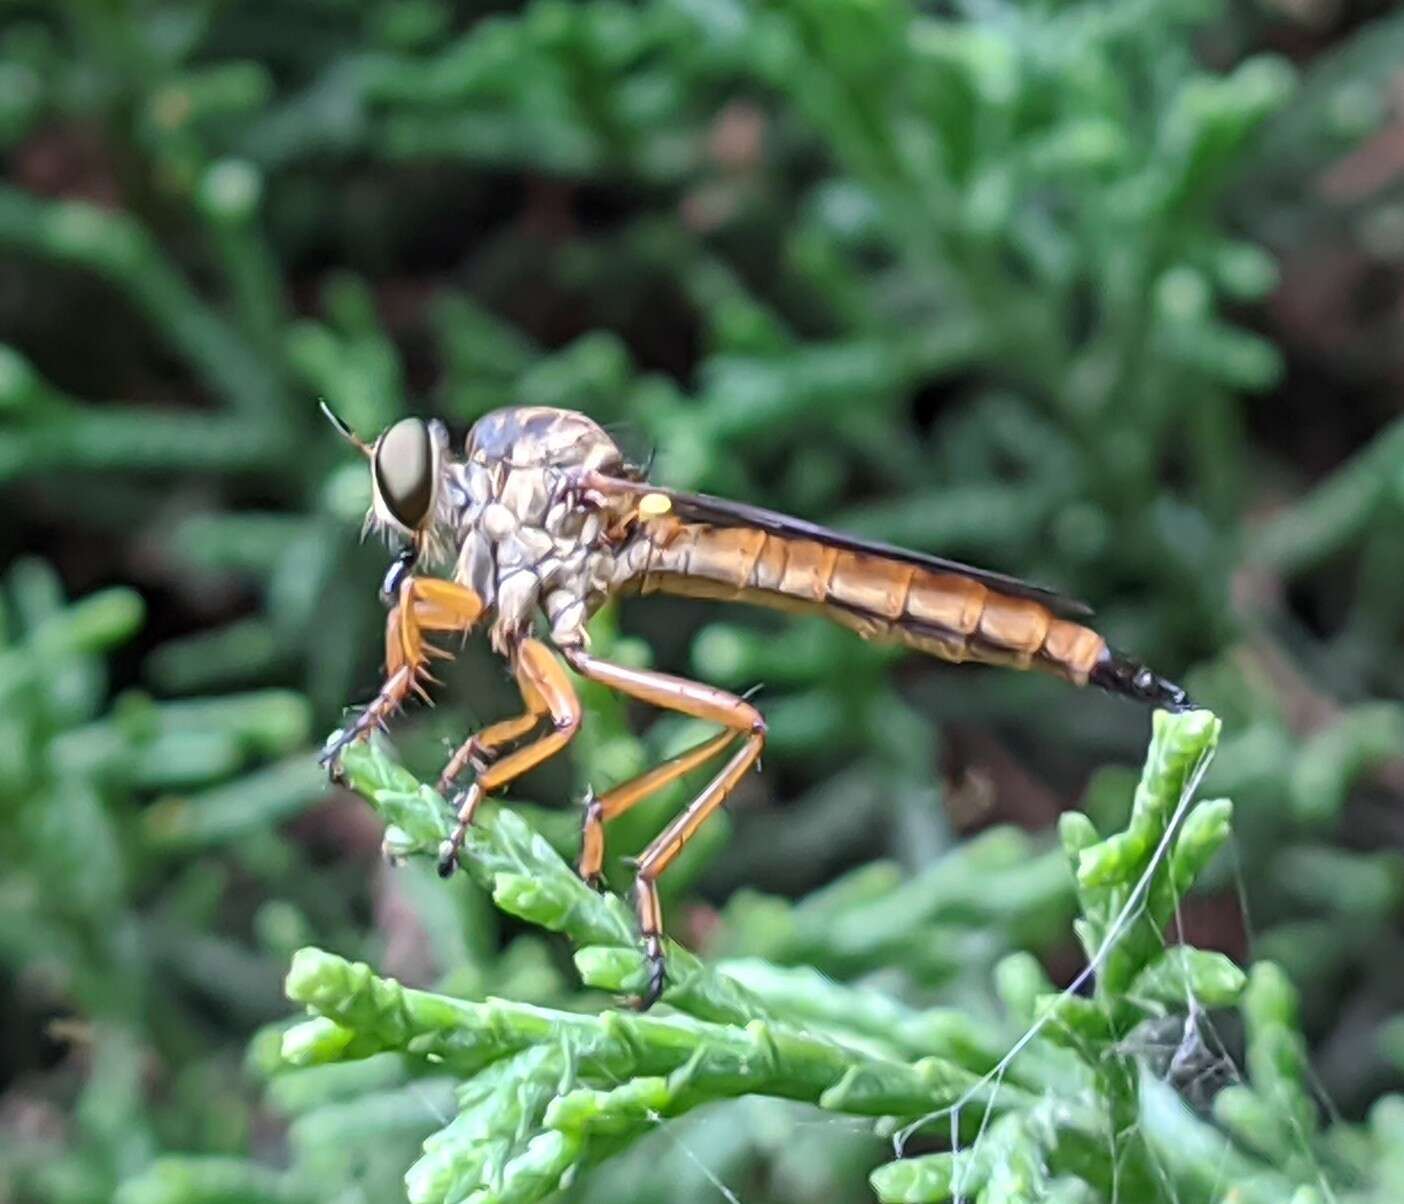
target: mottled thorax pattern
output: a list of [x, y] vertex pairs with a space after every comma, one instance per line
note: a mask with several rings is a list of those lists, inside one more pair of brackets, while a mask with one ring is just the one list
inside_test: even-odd
[[463, 460], [450, 468], [449, 491], [454, 501], [458, 554], [453, 578], [474, 589], [492, 612], [491, 640], [504, 653], [529, 629], [538, 608], [545, 609], [554, 643], [563, 647], [585, 643], [585, 621], [603, 601], [611, 579], [612, 550], [606, 537], [614, 516], [591, 506], [567, 487], [572, 469], [591, 469], [618, 473], [624, 464], [617, 447], [601, 428], [581, 414], [541, 407], [520, 407], [493, 412], [478, 421], [470, 434]]

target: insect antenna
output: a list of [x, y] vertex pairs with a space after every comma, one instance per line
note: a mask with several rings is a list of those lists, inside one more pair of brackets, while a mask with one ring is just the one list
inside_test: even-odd
[[323, 414], [343, 438], [369, 458], [373, 454], [371, 447], [352, 430], [347, 423], [336, 414], [324, 398], [318, 398], [319, 408]]

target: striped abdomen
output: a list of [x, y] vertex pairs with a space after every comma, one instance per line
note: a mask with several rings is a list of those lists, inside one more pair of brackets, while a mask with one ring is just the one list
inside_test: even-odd
[[1184, 706], [1184, 692], [1109, 650], [1105, 640], [1091, 628], [1057, 615], [1039, 600], [1009, 595], [968, 577], [878, 555], [748, 528], [718, 527], [667, 519], [651, 524], [650, 535], [630, 548], [628, 580], [619, 584], [645, 594], [654, 592], [746, 602], [792, 611], [818, 611], [868, 639], [901, 644], [952, 662], [973, 662], [1052, 672], [1078, 685], [1093, 684], [1158, 705]]

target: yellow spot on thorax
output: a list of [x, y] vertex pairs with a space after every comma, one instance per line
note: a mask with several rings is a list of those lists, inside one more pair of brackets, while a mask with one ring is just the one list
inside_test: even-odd
[[671, 498], [659, 493], [647, 493], [640, 499], [638, 509], [640, 516], [647, 519], [658, 518], [668, 513], [672, 508]]

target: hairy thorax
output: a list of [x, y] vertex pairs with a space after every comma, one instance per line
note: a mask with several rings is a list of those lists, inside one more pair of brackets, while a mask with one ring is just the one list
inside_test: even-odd
[[478, 421], [470, 433], [464, 459], [449, 466], [447, 483], [458, 549], [453, 578], [477, 591], [491, 614], [490, 639], [497, 650], [507, 653], [530, 628], [538, 608], [547, 614], [553, 642], [562, 647], [583, 646], [587, 619], [603, 603], [614, 583], [617, 538], [613, 533], [620, 516], [593, 504], [569, 487], [574, 472], [583, 469], [618, 474], [626, 469], [618, 447], [596, 423], [577, 413], [541, 407], [516, 407], [491, 413]]

